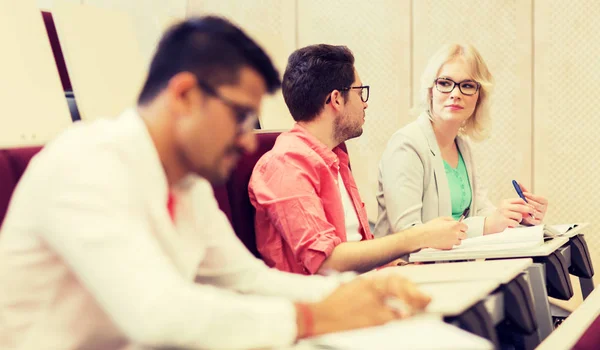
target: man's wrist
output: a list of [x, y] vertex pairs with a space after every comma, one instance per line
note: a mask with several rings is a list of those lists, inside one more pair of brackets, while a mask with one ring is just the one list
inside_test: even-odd
[[297, 328], [298, 330], [297, 334], [297, 338], [300, 339], [310, 337], [315, 334], [314, 329], [314, 313], [312, 309], [309, 304], [303, 303], [295, 303]]
[[427, 225], [423, 224], [413, 226], [404, 233], [400, 231], [400, 234], [405, 236], [404, 246], [405, 246], [409, 253], [411, 253], [427, 247], [426, 238], [427, 234], [426, 229], [427, 231]]

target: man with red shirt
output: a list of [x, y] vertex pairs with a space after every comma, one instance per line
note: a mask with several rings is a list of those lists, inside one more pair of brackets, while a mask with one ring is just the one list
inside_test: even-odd
[[354, 66], [354, 56], [347, 47], [321, 44], [305, 47], [294, 52], [289, 58], [282, 85], [284, 99], [296, 123], [292, 130], [279, 136], [272, 150], [266, 153], [257, 163], [249, 184], [250, 199], [256, 210], [256, 236], [258, 249], [266, 263], [281, 270], [304, 274], [325, 273], [329, 270], [363, 272], [388, 263], [406, 254], [425, 247], [448, 249], [466, 237], [467, 226], [450, 218], [439, 218], [425, 224], [374, 241], [370, 230], [365, 209], [349, 167], [348, 155], [338, 147], [342, 142], [362, 135], [370, 87], [363, 84]]

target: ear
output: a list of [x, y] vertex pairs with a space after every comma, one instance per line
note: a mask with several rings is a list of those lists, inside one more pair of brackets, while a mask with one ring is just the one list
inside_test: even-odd
[[194, 107], [194, 102], [200, 98], [201, 91], [197, 87], [197, 81], [195, 76], [189, 72], [182, 72], [173, 76], [169, 81], [165, 90], [166, 90], [168, 99], [169, 108], [178, 115], [190, 115], [190, 109]]
[[336, 111], [340, 111], [342, 110], [344, 105], [345, 105], [345, 100], [340, 91], [336, 90], [333, 90], [331, 94], [331, 101], [330, 103], [332, 108]]

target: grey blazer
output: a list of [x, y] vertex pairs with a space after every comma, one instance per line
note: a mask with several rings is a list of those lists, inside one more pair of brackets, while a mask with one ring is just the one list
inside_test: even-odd
[[[374, 232], [375, 237], [381, 237], [439, 217], [452, 215], [451, 198], [443, 161], [428, 114], [424, 112], [416, 120], [397, 131], [391, 138], [387, 145], [379, 165], [377, 200], [378, 204], [378, 218]], [[489, 201], [486, 190], [477, 177], [469, 141], [459, 135], [456, 141], [466, 166], [472, 193], [469, 217], [464, 221], [469, 227], [467, 234], [471, 237], [482, 235], [485, 217], [495, 210], [494, 205]]]

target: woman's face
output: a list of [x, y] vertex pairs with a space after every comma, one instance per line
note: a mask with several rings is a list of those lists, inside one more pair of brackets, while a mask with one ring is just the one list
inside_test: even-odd
[[462, 58], [458, 57], [449, 61], [442, 66], [439, 72], [434, 85], [431, 90], [432, 104], [432, 117], [437, 119], [462, 123], [469, 119], [473, 115], [479, 96], [479, 84], [471, 78], [469, 65]]

